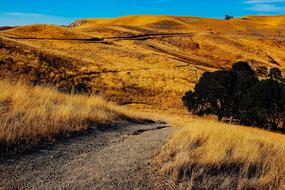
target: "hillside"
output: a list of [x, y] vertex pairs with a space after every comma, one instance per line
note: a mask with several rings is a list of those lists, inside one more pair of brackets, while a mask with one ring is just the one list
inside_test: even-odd
[[276, 134], [261, 130], [239, 126], [221, 123], [207, 119], [186, 119], [182, 124], [183, 127], [174, 134], [163, 148], [157, 159], [162, 166], [162, 170], [173, 189], [265, 189], [271, 189], [282, 190], [285, 186], [285, 172], [284, 168], [285, 160], [284, 156], [285, 150], [285, 142], [284, 135]]
[[235, 62], [239, 60], [250, 61], [253, 67], [264, 65], [270, 67], [278, 67], [284, 71], [285, 65], [285, 47], [284, 43], [285, 37], [285, 16], [267, 17], [247, 17], [235, 19], [228, 21], [194, 17], [146, 16], [128, 16], [114, 19], [84, 19], [76, 21], [68, 27], [44, 25], [24, 26], [0, 32], [1, 42], [0, 56], [1, 77], [7, 77], [28, 79], [31, 74], [38, 76], [36, 83], [51, 83], [57, 86], [64, 86], [68, 83], [68, 91], [79, 88], [79, 91], [87, 91], [104, 95], [108, 99], [122, 104], [133, 103], [151, 104], [175, 107], [181, 106], [180, 98], [185, 91], [191, 90], [203, 72], [224, 68], [229, 68]]
[[8, 37], [13, 38], [34, 39], [55, 39], [53, 40], [60, 39], [64, 40], [81, 39], [87, 39], [92, 37], [90, 35], [70, 30], [69, 28], [61, 27], [53, 25], [41, 25], [37, 24], [39, 25], [31, 25], [18, 27], [14, 28], [4, 31], [2, 35]]
[[[157, 16], [145, 15], [103, 19], [80, 19], [67, 26], [46, 25], [42, 24], [12, 27], [0, 27], [0, 189], [46, 189], [50, 187], [57, 189], [229, 189], [285, 189], [285, 136], [274, 132], [285, 132], [285, 102], [285, 80], [281, 73], [285, 74], [285, 16], [250, 16], [226, 20], [192, 17]], [[253, 71], [261, 66], [275, 68], [268, 71], [263, 68]], [[226, 123], [217, 122], [215, 118]]]
[[77, 133], [92, 128], [105, 125], [106, 127], [124, 120], [126, 121], [141, 122], [145, 120], [114, 104], [106, 102], [102, 97], [96, 96], [70, 95], [60, 93], [54, 89], [38, 87], [30, 87], [26, 86], [21, 83], [16, 84], [0, 80], [0, 112], [1, 110], [0, 122], [1, 126], [0, 131], [0, 159], [10, 153], [19, 152], [21, 153], [27, 150], [31, 149], [40, 144], [44, 144], [44, 142], [51, 143], [58, 137]]

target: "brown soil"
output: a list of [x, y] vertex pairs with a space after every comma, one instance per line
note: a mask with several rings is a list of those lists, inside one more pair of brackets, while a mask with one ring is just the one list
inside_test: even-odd
[[104, 129], [91, 129], [83, 134], [60, 141], [54, 145], [38, 147], [39, 149], [31, 153], [3, 160], [0, 163], [0, 189], [99, 189], [165, 189], [166, 185], [163, 181], [158, 172], [153, 167], [152, 159], [156, 154], [171, 133], [173, 129], [166, 125], [162, 124], [148, 124], [148, 125], [129, 123], [124, 123]]

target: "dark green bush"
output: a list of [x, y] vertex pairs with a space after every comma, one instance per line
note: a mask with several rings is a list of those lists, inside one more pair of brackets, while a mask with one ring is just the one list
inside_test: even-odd
[[[223, 70], [219, 70], [211, 73], [209, 72], [204, 73], [195, 87], [194, 92], [190, 91], [185, 94], [182, 99], [183, 103], [188, 109], [192, 113], [199, 116], [212, 114], [217, 115], [219, 120], [229, 118], [233, 121], [237, 121], [239, 124], [259, 127], [274, 131], [278, 131], [285, 132], [285, 86], [284, 79], [280, 70], [277, 68], [270, 69], [270, 71], [265, 67], [260, 68], [255, 71], [251, 68], [249, 64], [245, 62], [239, 62], [233, 65], [232, 69], [227, 71]], [[258, 76], [262, 77], [262, 80], [258, 79]]]

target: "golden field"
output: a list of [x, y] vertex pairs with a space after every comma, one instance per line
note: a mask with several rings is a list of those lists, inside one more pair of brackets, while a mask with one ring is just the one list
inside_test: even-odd
[[[285, 189], [285, 136], [251, 128], [220, 123], [207, 119], [189, 118], [189, 113], [182, 109], [181, 97], [187, 91], [193, 88], [203, 72], [230, 68], [234, 63], [241, 60], [249, 62], [254, 69], [259, 66], [276, 67], [285, 72], [285, 16], [261, 16], [237, 18], [229, 21], [192, 17], [152, 16], [130, 16], [111, 19], [87, 19], [77, 20], [69, 26], [41, 25], [34, 25], [11, 28], [1, 28], [0, 36], [0, 153], [38, 144], [43, 139], [50, 141], [56, 136], [80, 131], [93, 126], [112, 123], [120, 120], [139, 119], [133, 112], [146, 111], [145, 115], [167, 121], [178, 130], [163, 148], [158, 157], [162, 172], [176, 189]], [[125, 106], [120, 107], [110, 101]], [[23, 81], [25, 85], [16, 82]]]
[[72, 95], [68, 95], [57, 92], [55, 89], [38, 87], [29, 87], [20, 83], [12, 84], [6, 81], [0, 81], [0, 148], [0, 152], [22, 151], [31, 146], [37, 145], [42, 140], [49, 141], [53, 141], [54, 137], [81, 131], [88, 128], [115, 123], [121, 120], [139, 120], [139, 117], [135, 117], [129, 110], [129, 112], [113, 104], [107, 102], [100, 97], [96, 96]]
[[65, 86], [66, 80], [71, 81], [70, 88], [78, 83], [83, 83], [90, 88], [93, 93], [100, 93], [108, 99], [122, 104], [139, 103], [177, 107], [181, 106], [180, 98], [185, 91], [191, 90], [203, 72], [224, 68], [228, 68], [235, 62], [239, 60], [249, 61], [255, 67], [262, 65], [270, 67], [277, 67], [283, 70], [285, 65], [284, 44], [285, 35], [284, 30], [285, 16], [265, 17], [251, 17], [237, 18], [229, 21], [192, 17], [150, 16], [129, 16], [112, 19], [84, 19], [76, 21], [67, 27], [48, 25], [40, 25], [24, 26], [0, 31], [0, 53], [1, 57], [0, 62], [1, 71], [0, 76], [7, 75], [6, 67], [20, 68], [12, 73], [18, 76], [30, 80], [27, 76], [34, 75], [35, 72], [44, 76], [38, 83], [49, 83], [58, 86]]
[[162, 167], [162, 171], [172, 182], [172, 186], [178, 189], [267, 189], [285, 189], [285, 139], [284, 135], [276, 134], [257, 129], [220, 123], [215, 121], [199, 119], [189, 119], [184, 121], [184, 126], [178, 130], [163, 148], [158, 158]]

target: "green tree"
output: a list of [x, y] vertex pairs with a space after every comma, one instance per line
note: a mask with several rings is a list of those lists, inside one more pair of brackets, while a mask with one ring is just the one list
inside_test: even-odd
[[261, 73], [265, 77], [268, 70], [264, 67], [259, 69], [255, 72], [247, 62], [239, 62], [233, 65], [232, 69], [227, 71], [223, 70], [212, 72], [208, 72], [204, 73], [195, 87], [194, 91], [189, 91], [183, 96], [182, 101], [189, 111], [196, 115], [203, 115], [212, 114], [217, 115], [218, 119], [220, 120], [224, 118], [232, 118], [240, 122], [240, 124], [264, 128], [275, 131], [280, 131], [285, 132], [285, 86], [284, 79], [280, 70], [276, 68], [271, 69], [266, 79], [258, 80], [257, 76]]
[[280, 69], [276, 68], [271, 68], [269, 72], [269, 76], [271, 79], [281, 81], [282, 79], [282, 74]]
[[256, 71], [256, 75], [259, 77], [268, 77], [269, 73], [268, 72], [268, 68], [264, 66], [259, 66], [261, 67], [258, 67]]
[[245, 107], [247, 107], [246, 114], [244, 115], [251, 117], [252, 121], [252, 125], [253, 125], [269, 129], [270, 130], [277, 131], [279, 126], [281, 125], [284, 120], [285, 101], [284, 100], [285, 90], [284, 85], [275, 80], [270, 79], [266, 79], [259, 82], [249, 90], [248, 97], [249, 97], [249, 101], [244, 102]]
[[225, 114], [226, 115], [231, 99], [232, 86], [233, 80], [232, 76], [229, 72], [225, 71], [217, 71], [212, 73], [208, 72], [204, 73], [200, 79], [198, 84], [196, 86], [194, 92], [187, 92], [182, 99], [184, 103], [188, 110], [198, 115], [213, 114], [219, 115], [218, 116], [221, 120]]

